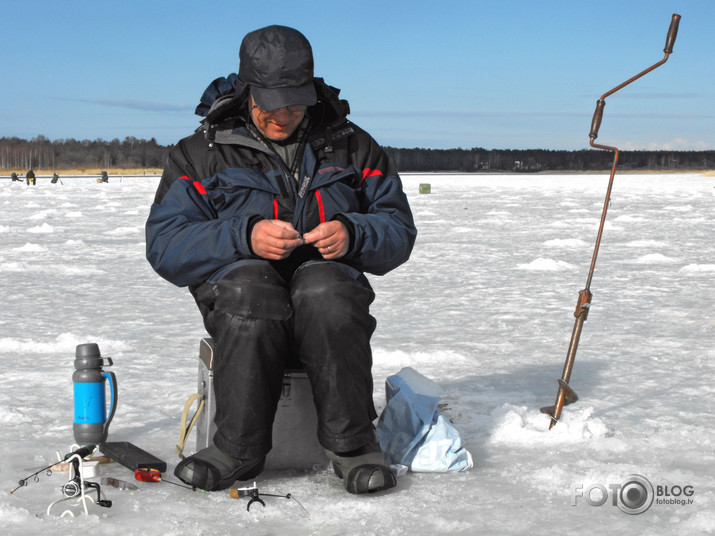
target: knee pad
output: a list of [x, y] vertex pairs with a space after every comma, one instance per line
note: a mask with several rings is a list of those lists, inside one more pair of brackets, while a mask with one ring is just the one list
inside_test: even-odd
[[229, 273], [216, 284], [216, 294], [215, 309], [222, 312], [245, 318], [281, 320], [288, 320], [292, 315], [292, 309], [289, 292], [284, 281], [267, 262], [249, 264], [240, 266]]
[[309, 322], [319, 321], [328, 325], [342, 325], [346, 322], [364, 322], [374, 330], [374, 320], [369, 314], [369, 307], [375, 295], [366, 278], [359, 272], [355, 271], [356, 277], [336, 263], [323, 262], [309, 265], [297, 271], [291, 283], [291, 297], [295, 315]]
[[334, 262], [309, 262], [300, 267], [296, 272], [291, 283], [291, 293], [293, 300], [299, 300], [306, 297], [313, 298], [328, 297], [332, 295], [341, 294], [368, 300], [368, 305], [374, 298], [374, 291], [364, 274], [349, 266]]

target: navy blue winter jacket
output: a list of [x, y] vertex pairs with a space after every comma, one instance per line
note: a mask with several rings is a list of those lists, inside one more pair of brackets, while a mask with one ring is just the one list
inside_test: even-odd
[[[303, 235], [322, 222], [338, 219], [348, 227], [351, 241], [347, 255], [338, 260], [363, 272], [382, 275], [409, 259], [416, 236], [414, 222], [398, 173], [385, 153], [367, 133], [346, 119], [347, 102], [338, 99], [338, 90], [315, 79], [319, 102], [307, 110], [310, 121], [298, 180], [294, 179], [274, 152], [250, 130], [247, 107], [248, 89], [232, 91], [213, 102], [201, 128], [191, 136], [181, 140], [171, 151], [146, 224], [147, 259], [161, 276], [180, 287], [218, 281], [241, 260], [255, 258], [250, 246], [250, 232], [253, 224], [262, 218], [289, 221]], [[273, 262], [276, 268], [289, 273], [306, 260], [322, 258], [313, 246], [305, 245], [296, 249], [288, 259]]]

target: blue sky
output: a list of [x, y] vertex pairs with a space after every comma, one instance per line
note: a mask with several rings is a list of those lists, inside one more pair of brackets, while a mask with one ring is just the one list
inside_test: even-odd
[[715, 146], [715, 5], [711, 0], [491, 1], [282, 1], [22, 0], [0, 0], [3, 35], [0, 56], [0, 136], [94, 139], [154, 138], [161, 144], [175, 143], [199, 126], [193, 111], [204, 89], [214, 78], [238, 71], [238, 48], [245, 33], [270, 24], [291, 25], [305, 34], [313, 45], [317, 75], [339, 88], [352, 105], [351, 120], [369, 131], [383, 145], [403, 147], [514, 149], [537, 148], [574, 150], [588, 147], [588, 134], [596, 100], [604, 93], [662, 58], [666, 35], [673, 12], [682, 15], [677, 42], [666, 64], [607, 99], [598, 141], [625, 149], [714, 150]]

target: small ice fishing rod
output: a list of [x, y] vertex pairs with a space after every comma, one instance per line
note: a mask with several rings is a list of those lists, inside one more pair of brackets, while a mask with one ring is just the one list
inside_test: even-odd
[[261, 496], [275, 497], [284, 498], [289, 500], [292, 499], [297, 502], [306, 514], [311, 515], [300, 502], [291, 494], [275, 494], [259, 492], [258, 488], [255, 482], [252, 486], [237, 489], [233, 488], [229, 490], [229, 496], [235, 499], [247, 497], [251, 497], [251, 498], [247, 505], [247, 511], [250, 511], [251, 504], [258, 503], [265, 507], [266, 506], [265, 502], [261, 499]]
[[[82, 458], [89, 456], [95, 450], [96, 446], [92, 444], [90, 444], [65, 455], [63, 459], [40, 469], [18, 482], [18, 486], [9, 493], [14, 494], [19, 489], [28, 485], [28, 480], [33, 479], [34, 482], [38, 482], [40, 473], [45, 472], [47, 476], [53, 475], [52, 468], [75, 456]], [[77, 472], [77, 464], [73, 461], [75, 472]]]
[[554, 405], [541, 408], [541, 412], [551, 416], [549, 430], [558, 422], [564, 406], [577, 401], [578, 397], [568, 383], [571, 375], [582, 329], [589, 312], [592, 296], [590, 289], [603, 231], [619, 155], [619, 150], [615, 147], [595, 143], [602, 120], [606, 98], [619, 90], [652, 71], [666, 62], [673, 49], [681, 16], [673, 13], [666, 38], [663, 59], [617, 86], [602, 95], [597, 102], [591, 125], [591, 129], [589, 135], [591, 148], [614, 151], [614, 157], [596, 241], [585, 288], [579, 292], [578, 300], [574, 314], [576, 318], [561, 378], [558, 380], [559, 386], [556, 400]]

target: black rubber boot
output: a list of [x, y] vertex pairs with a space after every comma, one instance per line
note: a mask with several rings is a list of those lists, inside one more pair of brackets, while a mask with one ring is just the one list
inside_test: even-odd
[[228, 488], [237, 480], [249, 480], [259, 475], [263, 469], [265, 457], [251, 460], [243, 460], [234, 458], [212, 445], [181, 461], [174, 470], [175, 476], [185, 483], [193, 487], [208, 491], [216, 491]]
[[342, 478], [347, 491], [354, 494], [374, 493], [396, 487], [396, 479], [394, 474], [387, 464], [376, 440], [357, 450], [345, 453], [337, 453], [326, 450], [326, 454], [333, 464], [334, 471], [338, 477]]

